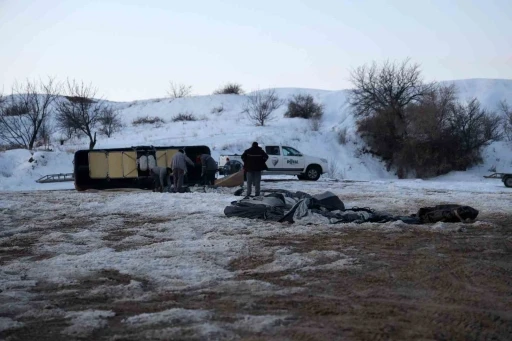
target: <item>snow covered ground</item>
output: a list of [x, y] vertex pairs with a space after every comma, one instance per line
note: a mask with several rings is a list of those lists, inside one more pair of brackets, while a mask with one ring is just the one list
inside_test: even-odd
[[[308, 93], [324, 106], [324, 118], [319, 131], [312, 131], [307, 120], [284, 118], [285, 104], [276, 111], [274, 120], [264, 127], [255, 127], [242, 112], [246, 97], [235, 95], [198, 96], [173, 100], [167, 99], [156, 99], [112, 104], [119, 110], [124, 126], [123, 130], [109, 138], [98, 136], [97, 148], [129, 147], [136, 145], [209, 145], [215, 160], [222, 154], [241, 153], [255, 140], [266, 144], [279, 143], [292, 146], [304, 153], [326, 158], [331, 162], [330, 177], [354, 180], [397, 179], [392, 171], [387, 171], [382, 163], [369, 155], [358, 152], [364, 143], [356, 136], [354, 118], [347, 107], [347, 90], [335, 91], [286, 88], [275, 90], [280, 98], [286, 100], [295, 94]], [[55, 142], [52, 152], [36, 152], [34, 156], [35, 162], [29, 163], [31, 156], [28, 151], [19, 150], [0, 152], [0, 190], [16, 190], [70, 188], [70, 184], [40, 185], [34, 182], [41, 176], [53, 173], [72, 172], [73, 153], [77, 150], [89, 148], [87, 138], [69, 140], [62, 146]], [[512, 80], [472, 79], [453, 81], [459, 89], [460, 100], [476, 97], [489, 109], [494, 109], [499, 100], [512, 98]], [[512, 143], [499, 141], [484, 149], [484, 163], [466, 172], [441, 177], [445, 180], [451, 177], [460, 180], [481, 180], [482, 175], [489, 174], [489, 169], [494, 168], [499, 172], [512, 172]], [[157, 116], [166, 121], [161, 125], [132, 125], [133, 119]], [[192, 122], [172, 122], [172, 118], [181, 113], [193, 114], [199, 120]], [[338, 143], [338, 132], [342, 130], [347, 130], [347, 144]], [[60, 137], [55, 133], [54, 142]]]
[[[304, 120], [283, 118], [284, 107], [277, 112], [277, 119], [265, 127], [255, 127], [240, 113], [245, 97], [233, 95], [202, 96], [175, 100], [161, 99], [115, 104], [122, 114], [125, 129], [111, 138], [99, 137], [98, 148], [156, 145], [207, 144], [216, 158], [222, 153], [240, 153], [254, 140], [266, 143], [282, 143], [338, 163], [331, 175], [314, 182], [297, 181], [295, 177], [280, 177], [279, 181], [263, 182], [263, 188], [279, 188], [313, 194], [329, 190], [340, 196], [347, 207], [368, 207], [398, 215], [414, 214], [419, 207], [448, 203], [467, 204], [481, 211], [475, 224], [445, 224], [410, 226], [403, 223], [324, 225], [288, 225], [243, 219], [227, 219], [222, 209], [236, 198], [229, 189], [214, 193], [163, 194], [140, 191], [74, 192], [72, 183], [38, 184], [34, 181], [46, 174], [72, 172], [73, 152], [88, 147], [85, 139], [72, 140], [50, 152], [17, 150], [0, 152], [0, 336], [29, 341], [44, 336], [52, 340], [87, 339], [232, 339], [258, 337], [265, 339], [333, 339], [343, 334], [352, 339], [367, 339], [376, 334], [406, 339], [428, 338], [466, 339], [476, 336], [501, 339], [511, 331], [509, 290], [512, 192], [499, 180], [482, 178], [494, 168], [499, 172], [512, 172], [512, 146], [506, 142], [495, 143], [484, 150], [484, 163], [465, 172], [455, 172], [430, 180], [399, 180], [376, 159], [356, 152], [363, 143], [354, 135], [354, 121], [346, 107], [346, 92], [299, 89], [277, 89], [282, 99], [301, 92], [312, 93], [325, 107], [325, 117], [320, 132], [311, 131]], [[457, 81], [462, 97], [478, 96], [487, 107], [504, 97], [512, 98], [512, 80], [469, 80]], [[159, 127], [131, 125], [135, 117], [159, 116], [168, 122]], [[201, 119], [195, 122], [173, 123], [170, 118], [181, 112], [189, 112]], [[349, 138], [346, 145], [337, 143], [337, 131], [347, 128]], [[428, 334], [437, 329], [442, 334]]]
[[[368, 207], [402, 215], [413, 214], [419, 207], [447, 203], [458, 203], [472, 206], [481, 212], [475, 224], [440, 224], [412, 226], [399, 222], [380, 224], [294, 225], [224, 217], [223, 208], [236, 198], [228, 189], [215, 193], [162, 194], [135, 190], [128, 192], [111, 191], [87, 192], [63, 191], [38, 191], [4, 192], [0, 200], [0, 245], [2, 249], [0, 275], [0, 335], [11, 335], [17, 339], [32, 339], [34, 327], [45, 335], [54, 335], [54, 339], [116, 337], [123, 339], [168, 339], [171, 335], [183, 339], [232, 339], [250, 335], [270, 338], [300, 326], [304, 317], [292, 306], [257, 308], [263, 300], [322, 295], [316, 285], [323, 281], [323, 290], [332, 285], [322, 274], [329, 274], [330, 279], [366, 273], [364, 269], [382, 266], [379, 256], [362, 250], [363, 246], [344, 238], [355, 231], [372, 231], [374, 237], [357, 234], [369, 245], [389, 238], [390, 233], [398, 237], [413, 233], [413, 240], [426, 233], [427, 242], [440, 238], [470, 238], [470, 231], [499, 231], [505, 224], [510, 232], [512, 199], [509, 190], [496, 181], [478, 183], [411, 180], [407, 181], [386, 180], [353, 182], [338, 182], [323, 180], [317, 182], [284, 181], [263, 183], [263, 188], [284, 188], [314, 193], [330, 190], [341, 197], [347, 207]], [[483, 252], [506, 258], [501, 245], [497, 251], [487, 243]], [[500, 277], [498, 270], [489, 269], [491, 275]], [[467, 308], [472, 304], [464, 301], [456, 303]], [[317, 239], [326, 241], [312, 245], [307, 244]], [[507, 240], [503, 236], [492, 241]], [[490, 240], [478, 237], [470, 240]], [[428, 252], [427, 258], [437, 253]], [[496, 312], [503, 319], [507, 316]]]

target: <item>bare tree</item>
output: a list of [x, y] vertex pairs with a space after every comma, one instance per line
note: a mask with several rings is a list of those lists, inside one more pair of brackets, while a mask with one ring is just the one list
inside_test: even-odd
[[400, 63], [388, 61], [379, 66], [375, 62], [370, 65], [364, 65], [352, 71], [351, 78], [354, 87], [349, 96], [349, 103], [357, 119], [358, 131], [370, 147], [372, 152], [379, 156], [387, 163], [388, 167], [397, 165], [402, 162], [397, 159], [398, 151], [403, 150], [408, 143], [407, 137], [411, 129], [409, 108], [420, 105], [424, 97], [436, 90], [436, 84], [423, 82], [419, 65], [410, 63], [409, 58]]
[[57, 103], [57, 118], [60, 129], [73, 129], [84, 133], [89, 139], [89, 149], [93, 149], [96, 143], [96, 132], [94, 130], [101, 119], [110, 108], [106, 101], [99, 99], [95, 99], [97, 90], [90, 85], [87, 85], [82, 82], [70, 81], [68, 80], [66, 84], [66, 97]]
[[419, 64], [410, 64], [410, 60], [408, 59], [399, 64], [386, 61], [382, 66], [378, 66], [375, 62], [370, 65], [364, 65], [352, 71], [351, 76], [351, 81], [354, 87], [350, 94], [349, 104], [353, 107], [355, 115], [364, 117], [372, 116], [380, 112], [392, 112], [394, 116], [403, 121], [405, 120], [405, 109], [409, 104], [417, 102], [434, 88], [434, 83], [425, 84], [421, 77], [421, 72]]
[[277, 95], [275, 89], [264, 91], [260, 91], [248, 97], [247, 101], [245, 104], [242, 112], [247, 114], [248, 118], [257, 125], [264, 126], [266, 122], [270, 121], [274, 119], [274, 111], [278, 109], [284, 103]]
[[99, 119], [100, 129], [98, 130], [109, 138], [113, 135], [112, 134], [118, 131], [122, 128], [122, 124], [119, 115], [119, 113], [110, 106], [106, 106], [103, 111], [101, 116]]
[[508, 141], [512, 141], [512, 109], [509, 105], [506, 100], [504, 100], [499, 103], [499, 109], [498, 109], [502, 116], [503, 122], [503, 131], [505, 136]]
[[32, 150], [39, 135], [39, 131], [52, 114], [54, 110], [54, 103], [57, 99], [60, 86], [55, 82], [53, 78], [49, 78], [46, 82], [41, 80], [37, 81], [30, 81], [28, 80], [24, 83], [15, 83], [10, 96], [3, 100], [3, 104], [0, 107], [0, 137], [3, 141], [13, 145], [23, 146], [28, 149]]
[[413, 138], [420, 141], [429, 142], [435, 141], [445, 135], [450, 128], [449, 120], [457, 101], [457, 90], [454, 84], [446, 86], [442, 85], [438, 85], [433, 89], [424, 95], [422, 99], [419, 103], [415, 103], [408, 106], [407, 110], [409, 137]]
[[170, 81], [169, 84], [168, 96], [173, 100], [179, 98], [189, 97], [191, 95], [192, 91], [192, 86], [187, 85]]
[[40, 141], [40, 145], [44, 147], [47, 150], [51, 149], [50, 148], [52, 135], [55, 131], [54, 127], [50, 120], [45, 120], [45, 121], [40, 128], [38, 137]]
[[455, 136], [459, 143], [459, 153], [466, 155], [474, 153], [479, 153], [480, 148], [487, 145], [493, 141], [499, 140], [501, 136], [500, 128], [501, 120], [497, 115], [482, 108], [477, 99], [473, 99], [465, 104], [459, 103], [452, 108], [450, 117], [451, 131], [452, 135]]

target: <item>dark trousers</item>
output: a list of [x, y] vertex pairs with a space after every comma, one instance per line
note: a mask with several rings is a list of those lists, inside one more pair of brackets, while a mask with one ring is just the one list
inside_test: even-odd
[[185, 171], [183, 169], [179, 169], [177, 168], [173, 170], [173, 177], [174, 191], [179, 193], [183, 192], [183, 188], [184, 176]]
[[215, 175], [216, 171], [214, 170], [206, 170], [203, 174], [203, 179], [202, 177], [203, 185], [214, 185], [215, 181]]
[[161, 181], [160, 176], [157, 174], [153, 174], [154, 190], [155, 191], [163, 192], [166, 188], [167, 187], [168, 187], [168, 191], [170, 191], [171, 184], [170, 175], [166, 175], [163, 180], [165, 181], [162, 184]]
[[254, 183], [255, 189], [255, 195], [258, 196], [260, 195], [261, 172], [262, 171], [249, 171], [245, 174], [247, 174], [247, 196], [250, 196], [252, 191], [252, 186]]

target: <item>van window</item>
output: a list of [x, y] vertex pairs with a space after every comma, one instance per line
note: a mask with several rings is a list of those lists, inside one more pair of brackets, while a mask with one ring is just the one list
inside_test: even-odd
[[280, 153], [279, 146], [267, 146], [266, 145], [265, 150], [268, 155], [280, 155]]
[[302, 154], [300, 152], [293, 148], [284, 146], [282, 147], [283, 151], [283, 155], [286, 156], [302, 156]]

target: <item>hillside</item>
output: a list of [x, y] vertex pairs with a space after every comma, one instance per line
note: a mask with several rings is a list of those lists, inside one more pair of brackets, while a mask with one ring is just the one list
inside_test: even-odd
[[[304, 153], [327, 158], [332, 165], [330, 177], [357, 180], [392, 179], [397, 177], [386, 170], [383, 164], [371, 156], [358, 154], [358, 149], [364, 145], [355, 133], [355, 123], [347, 104], [347, 90], [334, 91], [290, 88], [280, 88], [275, 90], [280, 98], [285, 100], [296, 94], [308, 93], [324, 106], [324, 118], [319, 131], [312, 131], [307, 120], [283, 118], [287, 106], [284, 105], [275, 112], [276, 119], [264, 127], [256, 127], [241, 111], [247, 97], [236, 95], [221, 95], [197, 96], [172, 100], [164, 98], [129, 102], [112, 102], [115, 108], [119, 110], [124, 126], [123, 130], [110, 138], [99, 136], [96, 148], [107, 148], [140, 145], [191, 145], [204, 144], [209, 146], [215, 159], [225, 153], [240, 153], [249, 146], [252, 141], [268, 144], [278, 143], [294, 147]], [[36, 163], [28, 163], [31, 154], [27, 151], [11, 151], [0, 154], [0, 190], [17, 189], [48, 188], [47, 185], [40, 185], [33, 183], [38, 177], [50, 173], [71, 172], [73, 152], [79, 149], [86, 149], [88, 145], [87, 139], [75, 139], [66, 142], [63, 146], [54, 145], [54, 153], [37, 152], [35, 155]], [[485, 107], [493, 110], [500, 99], [508, 99], [512, 103], [512, 80], [476, 79], [452, 81], [460, 91], [459, 98], [463, 100], [472, 97], [477, 97]], [[484, 154], [485, 159], [483, 164], [467, 172], [464, 176], [479, 180], [493, 165], [501, 172], [512, 171], [512, 146], [504, 142], [499, 142], [488, 147]], [[132, 126], [132, 121], [143, 116], [157, 116], [166, 121], [161, 126], [145, 125]], [[172, 122], [172, 118], [180, 113], [188, 113], [193, 115], [199, 120], [192, 122]], [[347, 144], [338, 143], [338, 131], [347, 129]], [[440, 178], [445, 179], [456, 176], [452, 174]], [[59, 139], [57, 133], [54, 138]]]

